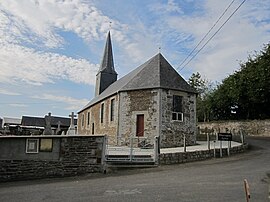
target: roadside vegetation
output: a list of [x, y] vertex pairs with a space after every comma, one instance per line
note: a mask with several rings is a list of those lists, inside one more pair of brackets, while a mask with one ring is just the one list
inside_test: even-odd
[[219, 84], [215, 85], [211, 82], [201, 77], [200, 73], [193, 73], [189, 79], [188, 83], [198, 91], [197, 104], [197, 116], [199, 122], [204, 122], [218, 120], [236, 120], [269, 119], [270, 117], [270, 44], [268, 44], [259, 52], [255, 52], [254, 56], [249, 56], [246, 62], [240, 64], [240, 68], [232, 74], [227, 77]]

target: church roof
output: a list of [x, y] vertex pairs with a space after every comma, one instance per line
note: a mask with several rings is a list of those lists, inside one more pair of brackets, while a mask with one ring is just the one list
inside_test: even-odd
[[103, 71], [102, 72], [112, 73], [116, 73], [114, 67], [114, 63], [112, 50], [112, 46], [110, 32], [108, 32], [106, 43], [102, 60], [99, 71], [99, 72]]
[[159, 53], [153, 57], [143, 64], [125, 76], [118, 80], [112, 84], [105, 90], [99, 95], [92, 99], [83, 109], [78, 112], [80, 112], [103, 100], [108, 97], [113, 95], [119, 92], [126, 91], [146, 89], [151, 89], [158, 88], [176, 90], [188, 92], [193, 93], [197, 93], [176, 71], [168, 62], [163, 56], [163, 55]]

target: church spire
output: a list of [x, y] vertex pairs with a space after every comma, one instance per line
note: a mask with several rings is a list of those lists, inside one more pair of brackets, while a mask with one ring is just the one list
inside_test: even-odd
[[99, 72], [100, 71], [105, 71], [109, 73], [116, 73], [114, 67], [113, 55], [112, 50], [112, 46], [110, 32], [109, 30], [107, 37], [106, 43], [103, 56], [100, 68]]
[[117, 80], [117, 74], [114, 68], [114, 65], [112, 48], [111, 37], [110, 32], [109, 30], [107, 37], [106, 43], [102, 60], [99, 71], [98, 72], [96, 76], [96, 83], [95, 96], [97, 96], [102, 93], [105, 89]]

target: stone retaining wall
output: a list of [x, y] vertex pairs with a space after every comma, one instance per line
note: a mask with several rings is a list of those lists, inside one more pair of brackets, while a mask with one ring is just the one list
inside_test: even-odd
[[[160, 164], [177, 164], [190, 162], [197, 161], [205, 160], [207, 159], [214, 158], [214, 149], [210, 149], [212, 150], [187, 152], [186, 153], [182, 152], [174, 153], [160, 154]], [[239, 146], [235, 147], [234, 147], [230, 149], [230, 155], [235, 155], [233, 154], [241, 153], [248, 149], [248, 145], [247, 144]], [[223, 157], [227, 156], [227, 149], [223, 147], [222, 152]], [[216, 151], [216, 157], [220, 157], [220, 149], [215, 149]]]
[[246, 135], [257, 136], [270, 136], [270, 120], [252, 120], [248, 121], [229, 121], [209, 122], [204, 122], [206, 123], [200, 122], [198, 123], [198, 127], [201, 129], [205, 129], [205, 128], [214, 130], [214, 132], [225, 132], [229, 131], [233, 133], [236, 132], [236, 133], [241, 130], [243, 130]]
[[[52, 136], [48, 137], [46, 138], [52, 138], [54, 141], [59, 142], [59, 154], [58, 159], [55, 159], [55, 153], [53, 159], [48, 159], [49, 155], [47, 155], [46, 160], [38, 158], [33, 158], [33, 156], [42, 154], [41, 152], [34, 154], [26, 154], [24, 158], [21, 156], [18, 158], [13, 157], [13, 159], [5, 159], [5, 156], [0, 154], [0, 182], [7, 181], [20, 180], [44, 178], [55, 177], [72, 176], [96, 172], [103, 172], [103, 160], [104, 142], [105, 136]], [[16, 152], [17, 148], [12, 147], [12, 142], [18, 139], [28, 139], [34, 137], [0, 137], [1, 145], [7, 145], [10, 152]], [[44, 138], [40, 136], [35, 137], [36, 138]], [[20, 146], [25, 148], [25, 144]], [[27, 157], [27, 155], [31, 155], [31, 158]], [[7, 144], [3, 144], [4, 141]]]

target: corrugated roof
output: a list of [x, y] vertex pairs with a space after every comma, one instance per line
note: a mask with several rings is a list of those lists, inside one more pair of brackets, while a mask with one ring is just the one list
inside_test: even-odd
[[111, 85], [98, 96], [92, 99], [83, 109], [78, 112], [80, 112], [90, 107], [96, 103], [101, 101], [106, 98], [115, 94], [122, 91], [138, 90], [143, 89], [151, 89], [158, 88], [178, 90], [193, 93], [197, 93], [195, 89], [190, 86], [176, 71], [168, 62], [163, 56], [163, 55], [159, 53], [153, 57], [143, 64], [125, 76], [115, 82]]

